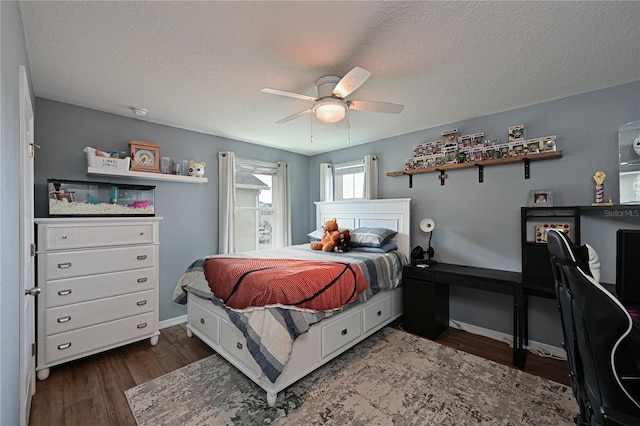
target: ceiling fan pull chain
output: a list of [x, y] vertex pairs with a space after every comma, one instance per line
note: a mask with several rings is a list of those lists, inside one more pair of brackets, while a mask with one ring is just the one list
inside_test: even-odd
[[313, 124], [314, 114], [312, 113], [310, 121], [310, 143], [313, 143]]
[[347, 145], [350, 145], [351, 142], [350, 137], [350, 131], [349, 114], [347, 109], [347, 114], [345, 118], [347, 122]]

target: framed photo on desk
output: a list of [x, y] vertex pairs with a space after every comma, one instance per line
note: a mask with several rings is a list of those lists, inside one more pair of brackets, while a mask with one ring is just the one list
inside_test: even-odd
[[528, 207], [553, 207], [553, 191], [549, 189], [538, 189], [536, 190], [530, 190], [529, 193]]

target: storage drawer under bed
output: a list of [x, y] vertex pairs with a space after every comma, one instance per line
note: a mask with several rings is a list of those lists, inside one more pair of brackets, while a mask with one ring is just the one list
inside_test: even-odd
[[321, 335], [322, 335], [321, 352], [323, 357], [328, 355], [351, 342], [362, 335], [362, 319], [361, 310], [356, 310], [350, 313], [347, 309], [338, 320], [322, 326]]
[[363, 309], [363, 323], [364, 333], [366, 333], [388, 320], [391, 316], [391, 296], [389, 295], [367, 306]]
[[220, 320], [219, 316], [211, 311], [214, 305], [210, 301], [198, 298], [197, 296], [189, 295], [188, 298], [188, 315], [189, 325], [205, 335], [212, 343], [218, 345], [220, 344], [219, 337], [220, 332], [219, 329]]

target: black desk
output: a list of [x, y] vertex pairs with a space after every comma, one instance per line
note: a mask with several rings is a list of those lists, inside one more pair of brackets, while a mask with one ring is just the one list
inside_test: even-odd
[[453, 285], [513, 295], [513, 364], [522, 369], [526, 358], [526, 303], [522, 303], [523, 293], [521, 289], [521, 273], [466, 266], [440, 263], [425, 268], [421, 268], [415, 265], [406, 265], [403, 269], [403, 300], [404, 304], [403, 325], [406, 330], [430, 339], [436, 339], [449, 325], [449, 286]]

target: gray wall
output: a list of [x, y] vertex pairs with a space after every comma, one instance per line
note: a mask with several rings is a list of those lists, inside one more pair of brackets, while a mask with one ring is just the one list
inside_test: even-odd
[[[36, 98], [37, 109], [35, 135], [36, 143], [41, 146], [35, 159], [35, 201], [36, 217], [47, 217], [47, 195], [46, 182], [47, 178], [90, 181], [156, 185], [155, 202], [155, 214], [164, 218], [160, 223], [160, 321], [186, 314], [186, 307], [172, 302], [171, 296], [182, 272], [198, 257], [218, 252], [218, 151], [233, 151], [237, 156], [273, 162], [286, 161], [291, 167], [292, 225], [293, 242], [304, 243], [308, 227], [308, 218], [310, 214], [308, 157], [279, 150], [151, 123], [44, 99]], [[87, 175], [83, 148], [87, 146], [104, 149], [126, 151], [131, 139], [149, 140], [160, 144], [160, 155], [167, 155], [174, 159], [183, 159], [207, 162], [205, 176], [209, 179], [207, 184], [190, 184], [118, 177]]]
[[[343, 162], [361, 158], [366, 154], [378, 154], [380, 163], [379, 198], [408, 197], [412, 199], [412, 245], [428, 245], [428, 236], [417, 229], [418, 220], [428, 217], [435, 221], [433, 240], [436, 261], [515, 271], [521, 271], [520, 228], [520, 207], [527, 205], [529, 189], [552, 189], [556, 206], [589, 205], [594, 201], [594, 171], [603, 170], [608, 174], [604, 184], [606, 197], [611, 195], [618, 201], [618, 144], [617, 126], [640, 119], [640, 82], [632, 83], [442, 126], [315, 156], [310, 161], [310, 194], [312, 202], [319, 199], [319, 164], [323, 162]], [[478, 183], [478, 172], [475, 168], [449, 171], [445, 185], [441, 186], [436, 173], [415, 175], [410, 190], [407, 176], [387, 177], [385, 172], [403, 170], [405, 158], [410, 158], [415, 144], [441, 139], [440, 131], [458, 127], [462, 135], [484, 131], [486, 137], [498, 137], [503, 141], [507, 141], [507, 128], [518, 124], [525, 124], [527, 138], [557, 135], [558, 148], [564, 152], [561, 159], [531, 162], [531, 179], [524, 180], [523, 165], [519, 163], [484, 168], [484, 183]], [[452, 288], [450, 306], [452, 319], [511, 334], [511, 307], [509, 297], [480, 291]], [[615, 283], [615, 231], [619, 228], [639, 228], [640, 221], [637, 217], [618, 220], [598, 218], [596, 213], [582, 217], [582, 242], [593, 245], [602, 260], [602, 282]], [[560, 347], [561, 331], [554, 300], [533, 298], [530, 302], [530, 339]], [[309, 223], [315, 223], [314, 210]]]
[[0, 10], [1, 93], [0, 166], [1, 173], [0, 186], [0, 424], [5, 425], [18, 425], [20, 416], [19, 405], [19, 310], [19, 165], [19, 65], [25, 65], [29, 76], [29, 69], [22, 23], [18, 3], [13, 1], [0, 1]]

